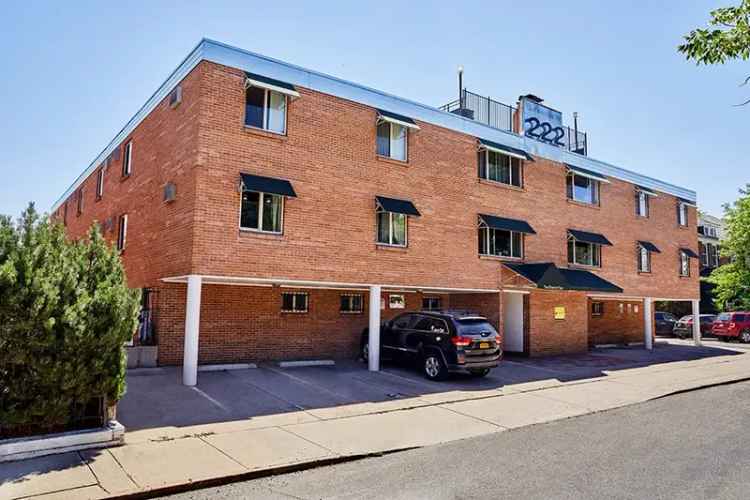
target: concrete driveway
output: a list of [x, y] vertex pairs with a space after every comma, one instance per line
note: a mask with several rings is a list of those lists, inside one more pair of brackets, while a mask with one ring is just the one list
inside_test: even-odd
[[738, 352], [723, 347], [705, 346], [700, 348], [673, 343], [658, 343], [651, 353], [638, 347], [599, 349], [584, 354], [535, 358], [507, 357], [487, 377], [479, 379], [456, 374], [444, 382], [430, 382], [413, 366], [385, 362], [381, 373], [368, 372], [365, 364], [351, 360], [338, 361], [335, 366], [281, 368], [274, 364], [263, 364], [254, 369], [211, 372], [200, 372], [197, 387], [186, 387], [181, 384], [181, 371], [177, 366], [144, 372], [130, 371], [127, 380], [127, 394], [118, 406], [118, 419], [129, 430], [147, 429], [167, 426], [177, 427], [224, 422], [299, 411], [322, 412], [347, 405], [398, 401], [400, 405], [407, 399], [448, 400], [455, 395], [507, 390], [511, 386], [513, 391], [530, 386], [547, 387], [561, 383], [614, 375], [618, 370], [733, 354]]

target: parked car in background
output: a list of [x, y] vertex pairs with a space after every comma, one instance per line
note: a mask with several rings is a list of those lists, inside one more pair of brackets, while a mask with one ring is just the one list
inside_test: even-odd
[[677, 318], [672, 314], [667, 312], [655, 311], [655, 333], [658, 335], [672, 335], [673, 333], [674, 326], [677, 322]]
[[726, 340], [732, 338], [737, 338], [745, 343], [750, 343], [750, 312], [726, 312], [718, 315], [712, 327], [712, 333], [721, 340]]
[[[673, 328], [673, 333], [676, 337], [683, 338], [693, 337], [693, 315], [687, 315], [680, 318]], [[713, 323], [716, 318], [716, 315], [706, 314], [700, 314], [700, 327], [701, 335], [711, 335]]]
[[[446, 378], [450, 372], [467, 372], [474, 376], [481, 377], [487, 375], [491, 369], [497, 366], [501, 357], [501, 339], [493, 326], [483, 317], [472, 313], [460, 311], [423, 311], [402, 313], [393, 319], [382, 324], [380, 334], [381, 356], [396, 359], [405, 359], [419, 364], [425, 376], [432, 380], [441, 380]], [[367, 361], [369, 354], [369, 329], [364, 329], [361, 341], [361, 355]]]

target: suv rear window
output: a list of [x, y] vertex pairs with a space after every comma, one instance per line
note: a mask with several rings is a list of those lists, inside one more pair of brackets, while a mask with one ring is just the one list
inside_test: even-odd
[[730, 321], [731, 319], [731, 313], [720, 313], [717, 318], [717, 320], [722, 321]]
[[734, 317], [734, 321], [737, 322], [745, 322], [746, 320], [746, 315], [744, 314], [735, 314]]
[[496, 333], [494, 327], [485, 319], [474, 318], [476, 319], [464, 319], [456, 320], [457, 327], [459, 335], [463, 334], [470, 335], [477, 335], [488, 331], [495, 335]]

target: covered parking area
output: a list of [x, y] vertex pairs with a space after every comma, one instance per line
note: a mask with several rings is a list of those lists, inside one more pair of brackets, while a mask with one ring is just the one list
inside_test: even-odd
[[[184, 301], [184, 336], [182, 340], [182, 383], [191, 387], [197, 384], [199, 357], [202, 365], [207, 341], [214, 343], [214, 360], [217, 352], [223, 349], [222, 342], [226, 343], [227, 355], [246, 359], [251, 351], [247, 344], [265, 328], [287, 336], [289, 349], [294, 350], [297, 344], [330, 344], [330, 335], [345, 335], [348, 348], [338, 352], [349, 352], [364, 327], [369, 327], [368, 370], [380, 371], [380, 322], [402, 312], [426, 309], [455, 309], [470, 310], [483, 315], [501, 331], [501, 289], [459, 288], [411, 285], [333, 282], [292, 279], [193, 275], [163, 278], [165, 284], [186, 284], [186, 297]], [[282, 319], [278, 317], [278, 307], [286, 307], [280, 297], [286, 294], [304, 296], [304, 316], [288, 310]], [[339, 311], [337, 300], [341, 297], [356, 297], [357, 307], [345, 314]], [[254, 299], [234, 299], [233, 295], [246, 294], [251, 287], [254, 291]], [[284, 327], [294, 320], [301, 325], [299, 331]], [[244, 314], [245, 322], [238, 322], [232, 318], [233, 314]], [[242, 331], [237, 336], [225, 331], [233, 326]], [[313, 331], [321, 325], [328, 325], [325, 333]], [[273, 302], [274, 312], [263, 307]], [[235, 308], [241, 302], [244, 310], [240, 313]], [[226, 290], [218, 297], [217, 287]], [[251, 328], [246, 325], [250, 322], [258, 322]], [[314, 346], [305, 352], [316, 352]], [[320, 304], [314, 303], [317, 297], [321, 298]], [[302, 353], [299, 357], [315, 357]], [[160, 351], [162, 347], [163, 333], [160, 338]]]

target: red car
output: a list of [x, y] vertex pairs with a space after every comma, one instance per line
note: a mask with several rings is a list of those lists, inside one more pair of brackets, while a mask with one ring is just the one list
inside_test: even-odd
[[718, 315], [712, 327], [712, 333], [720, 340], [725, 340], [734, 337], [738, 338], [745, 343], [750, 343], [750, 312], [726, 312]]

